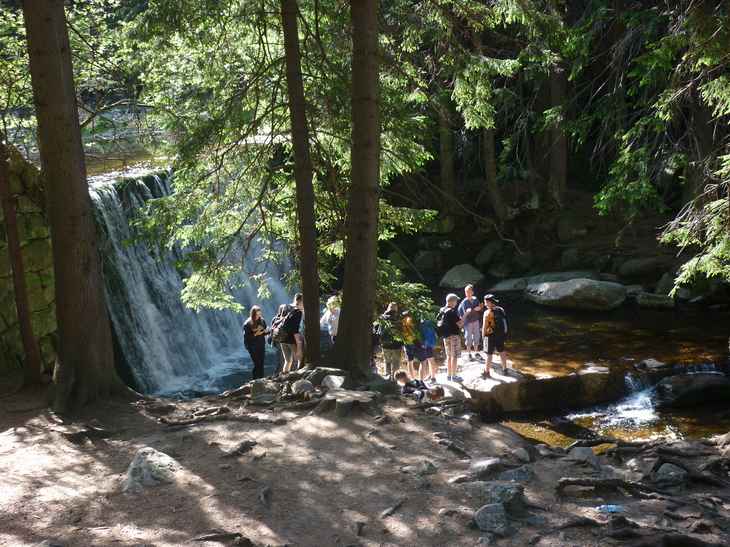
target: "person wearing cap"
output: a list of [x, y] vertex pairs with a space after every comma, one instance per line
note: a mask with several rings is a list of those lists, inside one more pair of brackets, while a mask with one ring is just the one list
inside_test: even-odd
[[488, 294], [484, 296], [484, 303], [487, 308], [484, 313], [482, 325], [482, 331], [484, 350], [487, 355], [484, 377], [489, 377], [491, 373], [491, 365], [494, 351], [499, 353], [503, 370], [507, 370], [507, 355], [505, 349], [505, 342], [508, 330], [508, 325], [506, 313], [502, 307], [498, 306], [499, 302], [493, 294]]

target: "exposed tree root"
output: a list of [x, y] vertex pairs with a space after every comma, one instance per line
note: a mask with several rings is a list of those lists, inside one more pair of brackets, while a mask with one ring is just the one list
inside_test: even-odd
[[566, 487], [573, 486], [578, 486], [589, 487], [598, 489], [602, 488], [627, 491], [630, 495], [643, 499], [654, 499], [668, 497], [666, 493], [638, 482], [630, 481], [614, 478], [606, 478], [564, 477], [558, 480], [556, 487], [556, 493], [561, 495]]

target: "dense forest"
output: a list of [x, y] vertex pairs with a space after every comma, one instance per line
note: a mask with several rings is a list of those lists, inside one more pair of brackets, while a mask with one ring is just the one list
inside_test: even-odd
[[[607, 316], [632, 349], [625, 350], [598, 316], [541, 316], [517, 297], [506, 298], [523, 316], [517, 321], [523, 370], [510, 374], [502, 347], [502, 372], [518, 383], [542, 379], [532, 368], [543, 359], [526, 335], [555, 342], [551, 367], [570, 378], [578, 360], [609, 379], [539, 395], [570, 408], [618, 399], [627, 388], [626, 363], [639, 360], [656, 384], [670, 368], [651, 364], [647, 347], [674, 354], [683, 365], [713, 360], [728, 347], [726, 318], [730, 297], [730, 4], [721, 0], [634, 1], [628, 0], [350, 0], [0, 0], [0, 350], [0, 381], [17, 374], [21, 398], [38, 396], [60, 416], [72, 416], [101, 401], [134, 400], [161, 424], [177, 427], [230, 418], [268, 428], [276, 417], [245, 419], [229, 406], [195, 407], [198, 393], [181, 389], [178, 403], [161, 402], [129, 371], [141, 354], [177, 371], [183, 354], [159, 349], [162, 338], [172, 346], [186, 344], [187, 327], [172, 332], [177, 317], [207, 332], [198, 354], [222, 351], [229, 339], [219, 333], [254, 315], [253, 304], [301, 292], [306, 371], [276, 377], [244, 384], [219, 396], [254, 404], [299, 404], [285, 410], [322, 409], [329, 400], [341, 418], [381, 389], [379, 347], [393, 302], [418, 322], [433, 321], [441, 338], [445, 293], [474, 283], [492, 305], [520, 290], [529, 301], [559, 308], [530, 287], [587, 278], [588, 291], [621, 293], [615, 302], [566, 307], [594, 311], [616, 311], [630, 294], [637, 306]], [[641, 480], [668, 464], [681, 466], [691, 481], [727, 487], [727, 439], [711, 447], [714, 468], [688, 466], [670, 458], [700, 456], [702, 444], [664, 450], [643, 444], [641, 450], [659, 450], [659, 461]], [[513, 411], [555, 411], [557, 407], [526, 404], [534, 395], [514, 395], [520, 406], [450, 384], [456, 375], [447, 370], [446, 398], [463, 393], [484, 417]], [[142, 189], [122, 180], [113, 191], [90, 183], [91, 176], [139, 164], [149, 170]], [[569, 447], [583, 449], [607, 442], [617, 459], [639, 446], [609, 432]], [[322, 305], [332, 294], [339, 315], [337, 332], [320, 344]], [[621, 475], [621, 482], [598, 484], [656, 500], [667, 491], [636, 486], [640, 479]], [[178, 275], [182, 285], [149, 290], [137, 270], [162, 278]], [[467, 450], [450, 425], [439, 445], [462, 457]], [[139, 350], [130, 351], [118, 314], [132, 315]], [[730, 395], [730, 385], [711, 379], [701, 388], [720, 398]], [[169, 291], [175, 292], [175, 312], [159, 318]], [[123, 221], [109, 220], [104, 199], [113, 199]], [[143, 300], [114, 296], [127, 284], [144, 296]], [[82, 431], [89, 441], [108, 433], [93, 424]], [[536, 462], [532, 443], [519, 458], [524, 463]], [[594, 487], [604, 477], [560, 484]], [[450, 424], [449, 402], [435, 414]], [[683, 327], [700, 329], [685, 346]], [[318, 400], [294, 385], [307, 380]], [[484, 480], [487, 471], [471, 468], [471, 480]], [[396, 545], [415, 541], [401, 529]], [[499, 442], [520, 444], [509, 433]], [[426, 544], [445, 544], [437, 533]]]

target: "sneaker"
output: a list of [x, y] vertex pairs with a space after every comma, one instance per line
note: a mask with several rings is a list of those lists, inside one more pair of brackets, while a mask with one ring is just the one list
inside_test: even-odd
[[476, 353], [475, 355], [475, 359], [478, 361], [484, 361], [484, 357], [479, 353]]
[[452, 379], [453, 382], [459, 383], [463, 383], [463, 378], [459, 376], [453, 376]]
[[474, 359], [471, 353], [468, 353], [468, 360], [471, 361]]
[[452, 378], [452, 376], [447, 376], [447, 381], [450, 381], [448, 382], [452, 381], [453, 376]]

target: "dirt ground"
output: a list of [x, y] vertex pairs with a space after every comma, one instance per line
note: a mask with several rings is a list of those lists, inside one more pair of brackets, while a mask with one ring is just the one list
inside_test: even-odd
[[[602, 456], [600, 467], [569, 461], [561, 451], [538, 450], [527, 440], [505, 426], [427, 413], [423, 409], [393, 396], [384, 399], [376, 409], [347, 417], [247, 407], [241, 411], [262, 418], [259, 423], [225, 420], [182, 427], [168, 427], [144, 412], [139, 404], [113, 400], [89, 409], [73, 423], [65, 423], [42, 407], [42, 394], [23, 393], [0, 399], [0, 545], [16, 547], [37, 544], [71, 546], [136, 546], [220, 545], [225, 543], [190, 541], [214, 530], [239, 533], [259, 545], [329, 546], [467, 546], [490, 544], [517, 546], [672, 545], [660, 542], [674, 531], [702, 541], [693, 545], [727, 545], [730, 539], [730, 489], [692, 482], [670, 495], [645, 500], [616, 491], [598, 492], [582, 488], [557, 497], [555, 487], [560, 476], [603, 477], [611, 466]], [[524, 447], [534, 460], [527, 464], [535, 476], [524, 484], [529, 509], [512, 519], [513, 534], [502, 539], [480, 531], [472, 525], [472, 513], [481, 506], [466, 486], [448, 480], [468, 472], [471, 461], [499, 456], [507, 468], [523, 464], [513, 450]], [[183, 466], [174, 483], [147, 488], [138, 494], [121, 492], [121, 482], [137, 449], [150, 446], [176, 459]], [[64, 435], [84, 428], [86, 424], [101, 426], [113, 434], [108, 439], [78, 440]], [[626, 510], [619, 516], [630, 523], [609, 522], [617, 517], [600, 513], [595, 507], [608, 503], [621, 504]], [[257, 442], [252, 450], [236, 458], [225, 454], [246, 438]], [[181, 403], [180, 411], [191, 412], [219, 402], [209, 399]], [[455, 442], [469, 453], [470, 460], [438, 443], [439, 439]], [[432, 462], [436, 472], [423, 475], [403, 467]], [[381, 513], [402, 501], [389, 517]]]

